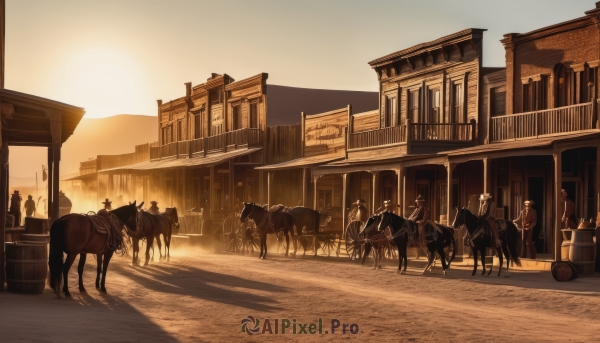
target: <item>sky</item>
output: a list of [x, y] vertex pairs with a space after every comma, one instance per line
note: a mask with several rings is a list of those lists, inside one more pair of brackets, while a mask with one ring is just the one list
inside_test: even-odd
[[191, 81], [194, 85], [204, 82], [212, 72], [226, 73], [238, 80], [263, 72], [269, 73], [269, 84], [311, 88], [378, 91], [376, 73], [366, 64], [375, 58], [470, 27], [489, 29], [484, 35], [484, 66], [504, 66], [504, 49], [499, 41], [504, 33], [528, 31], [585, 15], [584, 11], [594, 8], [594, 0], [518, 0], [395, 1], [319, 0], [276, 1], [230, 0], [208, 1], [174, 0], [6, 0], [6, 70], [5, 87], [84, 107], [88, 119], [124, 114], [156, 115], [156, 99], [167, 101], [184, 95], [184, 83]]

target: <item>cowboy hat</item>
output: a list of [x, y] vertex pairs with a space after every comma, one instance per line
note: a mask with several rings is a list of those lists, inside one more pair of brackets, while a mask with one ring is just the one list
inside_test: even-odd
[[157, 203], [157, 201], [151, 201], [150, 203], [154, 205], [158, 204]]
[[488, 193], [485, 193], [481, 194], [479, 199], [480, 201], [484, 201], [492, 198], [492, 196]]
[[109, 205], [113, 202], [108, 200], [110, 199], [106, 198], [105, 202], [103, 202], [101, 203], [107, 205], [108, 204]]
[[426, 200], [419, 194], [417, 197], [418, 198], [414, 201], [417, 202], [425, 202]]
[[524, 203], [525, 205], [530, 204], [528, 205], [533, 205], [536, 203], [532, 200], [525, 200]]
[[366, 204], [366, 201], [362, 199], [358, 199], [356, 202], [357, 206], [358, 205]]

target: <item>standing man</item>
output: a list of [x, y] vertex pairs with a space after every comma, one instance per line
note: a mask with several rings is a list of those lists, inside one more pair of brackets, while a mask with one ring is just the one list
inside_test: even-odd
[[535, 203], [530, 200], [524, 202], [525, 207], [520, 213], [519, 217], [513, 221], [513, 223], [522, 225], [522, 245], [520, 257], [525, 259], [527, 256], [527, 247], [529, 247], [530, 256], [531, 260], [536, 258], [536, 253], [535, 246], [532, 240], [533, 235], [533, 231], [537, 223], [537, 215], [536, 210], [530, 207]]
[[36, 205], [34, 200], [32, 199], [32, 195], [28, 195], [28, 200], [26, 200], [24, 204], [24, 208], [26, 215], [26, 217], [33, 217], [35, 213], [36, 209]]
[[488, 193], [484, 193], [480, 195], [480, 206], [478, 216], [480, 222], [486, 221], [492, 232], [495, 242], [496, 247], [500, 247], [501, 245], [495, 221], [496, 204], [492, 200], [492, 196]]
[[14, 190], [14, 192], [11, 197], [10, 201], [10, 205], [9, 214], [13, 215], [15, 218], [14, 225], [18, 228], [21, 224], [21, 204], [22, 200], [21, 195], [20, 195], [18, 190]]
[[429, 209], [424, 206], [425, 200], [420, 194], [415, 201], [416, 207], [412, 214], [406, 219], [413, 222], [413, 223], [417, 224], [418, 228], [418, 236], [419, 236], [418, 240], [417, 259], [421, 257], [421, 248], [423, 244], [424, 234], [424, 225], [429, 219]]
[[148, 211], [152, 214], [158, 214], [159, 212], [159, 207], [157, 205], [157, 201], [150, 201], [151, 205]]
[[568, 198], [568, 194], [563, 188], [561, 191], [561, 201], [565, 203], [564, 212], [562, 218], [562, 222], [565, 223], [565, 229], [577, 229], [577, 219], [575, 215], [575, 204]]
[[107, 198], [104, 200], [106, 201], [101, 203], [104, 204], [104, 210], [108, 211], [111, 210], [112, 210], [112, 205], [111, 207], [112, 201], [108, 201], [110, 200]]

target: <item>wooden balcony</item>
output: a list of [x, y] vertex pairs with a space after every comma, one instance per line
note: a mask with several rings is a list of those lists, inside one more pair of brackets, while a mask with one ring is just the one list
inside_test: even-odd
[[440, 144], [456, 143], [457, 146], [470, 145], [474, 143], [476, 138], [476, 123], [474, 119], [467, 123], [443, 123], [439, 124], [435, 123], [420, 123], [412, 124], [408, 119], [405, 125], [401, 125], [363, 132], [349, 134], [348, 139], [348, 150], [362, 150], [380, 147], [392, 147], [396, 145], [406, 145], [406, 152], [413, 153], [412, 147], [417, 147], [418, 153], [426, 152], [431, 150], [440, 151]]
[[202, 156], [213, 153], [224, 152], [242, 148], [258, 146], [262, 145], [262, 130], [253, 128], [245, 128], [213, 136], [192, 140], [175, 142], [157, 147], [150, 147], [150, 160], [157, 160], [169, 158], [188, 158]]
[[580, 104], [545, 110], [500, 116], [491, 118], [490, 129], [490, 141], [504, 141], [524, 139], [528, 139], [565, 133], [596, 129], [597, 123], [596, 112], [592, 102]]

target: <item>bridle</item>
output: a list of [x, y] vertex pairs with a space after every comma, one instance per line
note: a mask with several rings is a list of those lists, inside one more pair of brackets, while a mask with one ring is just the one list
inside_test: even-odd
[[[392, 230], [394, 230], [393, 226], [388, 224], [386, 227], [390, 227], [392, 232], [389, 235], [386, 233], [386, 236], [388, 240], [392, 240], [406, 233], [407, 233], [408, 229], [407, 224], [407, 219], [406, 221], [405, 219], [403, 224], [398, 230], [394, 231]], [[383, 220], [383, 216], [386, 214], [382, 214], [382, 222], [380, 222], [379, 226], [380, 226], [384, 219]], [[379, 231], [382, 231], [380, 228], [379, 229]], [[385, 231], [385, 227], [383, 231]]]
[[[246, 217], [244, 221], [248, 221], [249, 218], [255, 222], [253, 212], [254, 214], [254, 208], [259, 206], [253, 205], [255, 204], [250, 204], [251, 210], [249, 214]], [[257, 229], [262, 229], [262, 226], [265, 225], [266, 221], [267, 221], [268, 213], [265, 213], [260, 223], [258, 224], [257, 225]]]

